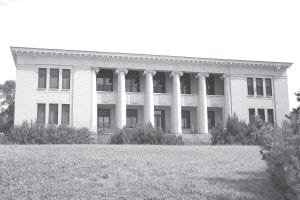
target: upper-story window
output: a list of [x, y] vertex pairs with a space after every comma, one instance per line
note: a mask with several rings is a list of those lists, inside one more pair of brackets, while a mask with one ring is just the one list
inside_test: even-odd
[[185, 73], [181, 78], [181, 94], [191, 94], [191, 79], [190, 75]]
[[46, 79], [47, 75], [47, 69], [45, 68], [39, 68], [38, 71], [38, 88], [46, 88], [46, 83], [47, 77]]
[[158, 72], [158, 74], [157, 72], [155, 76], [154, 74], [153, 81], [153, 92], [156, 93], [166, 93], [166, 84], [165, 73], [161, 72]]
[[126, 92], [140, 92], [140, 73], [137, 71], [129, 71], [126, 75], [125, 82], [126, 88]]
[[263, 88], [263, 79], [261, 78], [256, 78], [256, 91], [257, 95], [262, 95], [263, 96], [264, 95]]
[[113, 91], [113, 74], [112, 70], [100, 70], [100, 71], [97, 75], [97, 91]]
[[206, 78], [206, 85], [207, 95], [215, 95], [215, 80], [213, 75], [210, 75], [210, 76]]
[[254, 87], [253, 78], [247, 78], [247, 83], [248, 95], [254, 95]]
[[70, 69], [63, 69], [62, 74], [62, 89], [70, 89]]
[[272, 96], [272, 84], [271, 79], [267, 78], [265, 80], [266, 94], [266, 96]]
[[50, 88], [54, 89], [58, 89], [59, 87], [59, 69], [50, 69]]

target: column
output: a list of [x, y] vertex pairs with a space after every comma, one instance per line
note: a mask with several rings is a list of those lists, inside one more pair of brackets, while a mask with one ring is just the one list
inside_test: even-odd
[[97, 112], [98, 108], [97, 95], [96, 85], [97, 75], [99, 73], [100, 69], [95, 67], [92, 67], [91, 74], [91, 96], [92, 94], [91, 101], [91, 130], [93, 133], [97, 133]]
[[115, 73], [118, 75], [118, 79], [117, 94], [116, 113], [116, 124], [117, 128], [123, 128], [125, 125], [126, 127], [126, 100], [125, 81], [125, 76], [128, 72], [128, 70], [126, 69], [116, 69]]
[[195, 76], [198, 78], [199, 88], [198, 104], [197, 109], [197, 117], [198, 133], [202, 133], [200, 134], [206, 133], [207, 135], [208, 131], [208, 123], [207, 108], [207, 104], [206, 85], [206, 77], [210, 76], [209, 75], [208, 73], [199, 73]]
[[174, 71], [169, 75], [173, 77], [173, 100], [171, 113], [172, 117], [171, 119], [172, 121], [172, 129], [173, 133], [178, 134], [182, 134], [181, 112], [181, 99], [180, 82], [180, 78], [183, 74], [183, 72], [178, 71]]
[[227, 120], [227, 117], [231, 115], [231, 97], [230, 82], [230, 78], [229, 74], [225, 74], [223, 75], [224, 83], [224, 107], [223, 111], [224, 111], [223, 115], [224, 119], [223, 122], [224, 120], [224, 126]]
[[156, 73], [155, 71], [151, 70], [145, 70], [143, 74], [146, 76], [145, 93], [145, 97], [144, 114], [144, 123], [146, 124], [150, 122], [154, 127], [154, 104], [153, 87], [153, 77]]

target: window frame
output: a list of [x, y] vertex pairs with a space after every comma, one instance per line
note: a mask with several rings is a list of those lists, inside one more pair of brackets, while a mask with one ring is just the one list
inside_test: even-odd
[[[126, 74], [125, 79], [125, 91], [128, 92], [140, 92], [140, 75], [139, 71], [130, 71]], [[135, 86], [135, 82], [137, 82], [137, 86]], [[129, 82], [129, 86], [127, 85]]]
[[[254, 96], [254, 78], [252, 77], [247, 77], [247, 94], [250, 96]], [[250, 83], [249, 85], [249, 81], [252, 81], [251, 85]]]
[[[50, 84], [49, 88], [52, 89], [59, 89], [59, 78], [60, 70], [57, 68], [50, 68]], [[52, 73], [57, 72], [57, 81], [56, 79], [55, 81], [56, 77], [53, 77], [54, 74]], [[53, 84], [57, 85], [55, 88], [53, 85]]]
[[[274, 109], [267, 109], [267, 117], [268, 123], [274, 124], [275, 121], [274, 116]], [[273, 112], [272, 113], [272, 117], [270, 121], [270, 115], [269, 111]]]
[[183, 76], [180, 77], [181, 95], [182, 94], [191, 94], [191, 78], [190, 74], [186, 73], [184, 73]]
[[[166, 76], [164, 72], [157, 72], [153, 77], [153, 93], [166, 93]], [[159, 82], [163, 82], [162, 83], [160, 86]]]
[[[257, 108], [257, 112], [259, 119], [261, 119], [264, 123], [265, 121], [265, 109], [263, 109], [259, 108], [258, 110]], [[260, 111], [263, 111], [263, 115], [261, 115], [260, 116]], [[263, 119], [262, 117], [263, 116]]]
[[[38, 89], [46, 89], [47, 87], [47, 68], [38, 68]], [[43, 82], [41, 79], [42, 78], [41, 74], [43, 70], [45, 72], [44, 77], [45, 78]], [[42, 87], [41, 85], [42, 83]]]
[[[61, 124], [64, 125], [69, 125], [70, 123], [70, 104], [62, 104], [61, 107]], [[68, 115], [68, 117], [66, 123], [64, 120], [65, 117], [64, 116], [65, 111], [64, 108], [65, 107], [69, 108], [67, 109], [68, 113], [67, 111]]]
[[[49, 106], [49, 115], [48, 124], [57, 125], [58, 125], [58, 104], [56, 104], [50, 103]], [[54, 107], [54, 105], [57, 109], [57, 113], [53, 113], [56, 115], [56, 120], [54, 119], [53, 123], [51, 117], [52, 110], [51, 112], [51, 107]]]
[[[138, 110], [136, 109], [126, 109], [126, 127], [129, 128], [133, 128], [137, 126], [138, 124]], [[136, 123], [134, 124], [133, 120], [134, 118], [136, 119]], [[128, 122], [127, 124], [128, 120], [130, 120], [130, 125]]]
[[[69, 90], [71, 86], [71, 70], [69, 69], [62, 69], [62, 89]], [[70, 73], [68, 75], [68, 77], [65, 77], [65, 72], [66, 72]], [[67, 79], [67, 88], [64, 83], [65, 83], [64, 80], [65, 80]]]
[[[255, 113], [255, 108], [249, 108], [248, 110], [249, 118], [249, 122], [250, 124], [254, 123], [256, 112]], [[253, 115], [252, 116], [251, 111], [253, 111]]]
[[[272, 85], [272, 79], [270, 78], [265, 78], [265, 84], [266, 96], [268, 97], [272, 97], [273, 96]], [[267, 84], [268, 80], [269, 82], [270, 85]]]
[[[113, 90], [113, 71], [109, 69], [103, 69], [99, 71], [96, 76], [96, 90], [99, 91], [103, 91], [112, 92]], [[103, 80], [103, 84], [98, 83], [102, 78]], [[108, 82], [109, 83], [111, 82], [111, 84], [105, 84]]]
[[190, 114], [190, 110], [182, 110], [181, 112], [182, 128], [191, 128]]
[[211, 73], [208, 77], [207, 76], [205, 80], [206, 82], [206, 94], [209, 95], [214, 95], [216, 94], [215, 85], [215, 76], [212, 74]]
[[[259, 96], [264, 96], [264, 83], [263, 78], [257, 78], [255, 79], [256, 83], [256, 95]], [[258, 84], [259, 81], [261, 81], [261, 86], [259, 85]], [[262, 93], [259, 93], [260, 92]]]
[[[46, 104], [44, 103], [38, 103], [37, 106], [37, 118], [36, 123], [39, 124], [45, 124], [46, 122]], [[40, 120], [39, 107], [39, 106], [43, 106], [43, 114], [42, 112], [43, 116], [43, 120], [40, 121], [39, 118]]]
[[[97, 126], [100, 130], [104, 130], [111, 129], [111, 109], [107, 108], [98, 108], [98, 116], [97, 121], [98, 125]], [[106, 125], [105, 120], [105, 118], [108, 118], [108, 125]], [[101, 122], [102, 120], [102, 124]]]

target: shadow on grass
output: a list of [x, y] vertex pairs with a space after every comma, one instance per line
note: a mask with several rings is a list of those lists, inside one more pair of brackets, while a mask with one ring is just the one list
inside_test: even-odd
[[210, 185], [213, 185], [219, 188], [224, 188], [224, 186], [229, 190], [234, 190], [238, 192], [243, 194], [242, 198], [238, 193], [236, 196], [229, 196], [224, 194], [218, 197], [212, 199], [229, 200], [241, 200], [239, 199], [248, 200], [285, 200], [284, 196], [274, 188], [270, 178], [267, 172], [263, 171], [264, 172], [238, 172], [239, 178], [206, 178], [206, 182], [207, 180]]

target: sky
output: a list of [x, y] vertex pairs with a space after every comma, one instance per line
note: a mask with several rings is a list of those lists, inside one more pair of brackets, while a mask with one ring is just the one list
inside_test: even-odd
[[256, 60], [293, 62], [293, 66], [288, 71], [290, 108], [298, 106], [294, 93], [300, 89], [300, 0], [209, 0], [205, 1], [197, 0], [147, 0], [108, 0], [104, 1], [100, 0], [0, 0], [0, 84], [9, 79], [15, 79], [15, 68], [10, 50], [11, 46], [98, 51], [103, 52], [117, 52], [151, 54], [213, 58]]

